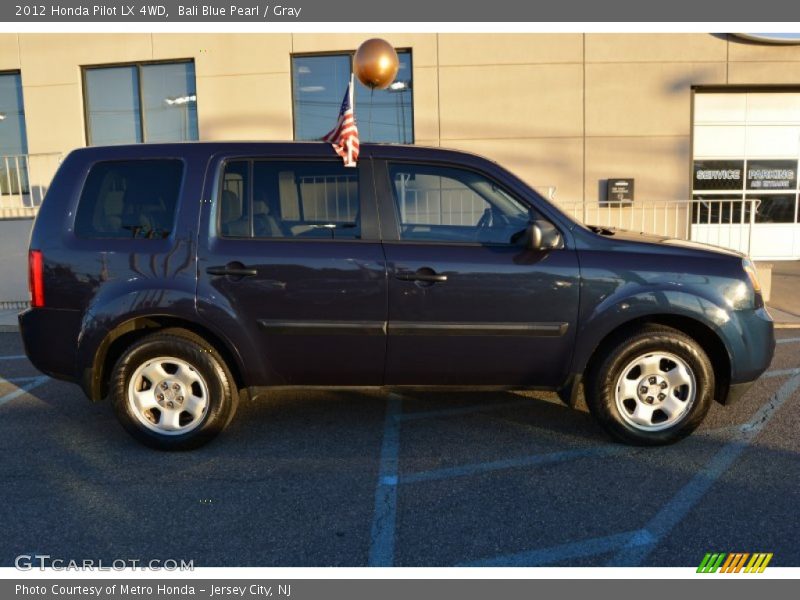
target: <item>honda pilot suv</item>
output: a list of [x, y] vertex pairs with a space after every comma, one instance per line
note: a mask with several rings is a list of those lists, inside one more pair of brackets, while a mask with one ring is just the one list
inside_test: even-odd
[[732, 403], [767, 369], [774, 351], [773, 323], [764, 305], [752, 263], [739, 253], [694, 243], [635, 233], [586, 227], [569, 218], [514, 175], [493, 162], [471, 154], [432, 148], [364, 144], [357, 168], [346, 168], [327, 143], [253, 143], [157, 144], [85, 148], [70, 153], [59, 168], [35, 221], [29, 254], [31, 307], [19, 316], [26, 353], [37, 368], [53, 377], [79, 383], [91, 401], [109, 397], [124, 428], [141, 442], [163, 450], [197, 447], [221, 432], [233, 417], [239, 400], [271, 387], [346, 386], [555, 390], [564, 402], [574, 407], [582, 388], [591, 414], [617, 440], [646, 446], [674, 442], [698, 427], [713, 401]]

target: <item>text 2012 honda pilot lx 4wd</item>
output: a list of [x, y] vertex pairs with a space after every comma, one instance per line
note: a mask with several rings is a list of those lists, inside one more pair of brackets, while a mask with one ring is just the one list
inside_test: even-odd
[[510, 172], [476, 155], [431, 148], [364, 144], [357, 168], [345, 168], [329, 146], [321, 143], [187, 143], [88, 148], [71, 152], [58, 171], [36, 220], [30, 246], [31, 307], [19, 316], [27, 356], [44, 373], [79, 383], [93, 401], [109, 396], [124, 427], [140, 441], [162, 449], [196, 447], [221, 431], [233, 417], [240, 396], [268, 386], [442, 386], [553, 389], [571, 406], [582, 382], [589, 409], [608, 432], [626, 443], [659, 444], [675, 441], [698, 427], [714, 399], [726, 403], [741, 395], [769, 365], [774, 349], [773, 328], [750, 260], [734, 252], [671, 239], [585, 227], [568, 218]]

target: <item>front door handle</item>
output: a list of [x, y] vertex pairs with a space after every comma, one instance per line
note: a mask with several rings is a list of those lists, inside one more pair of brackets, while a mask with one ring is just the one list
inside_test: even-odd
[[447, 280], [447, 275], [437, 273], [432, 269], [427, 267], [423, 267], [414, 272], [410, 271], [400, 271], [396, 273], [395, 277], [400, 280], [404, 281], [421, 282], [429, 283], [446, 282]]
[[258, 274], [257, 269], [246, 267], [238, 261], [229, 263], [224, 266], [214, 266], [206, 268], [206, 273], [210, 275], [235, 277], [239, 278], [249, 276], [254, 276]]

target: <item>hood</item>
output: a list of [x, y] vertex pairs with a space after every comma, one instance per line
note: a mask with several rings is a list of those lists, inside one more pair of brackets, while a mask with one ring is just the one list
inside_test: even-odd
[[746, 254], [727, 248], [715, 245], [646, 233], [608, 227], [590, 225], [588, 228], [596, 234], [612, 240], [616, 240], [628, 242], [635, 242], [661, 245], [665, 245], [738, 257], [746, 257]]

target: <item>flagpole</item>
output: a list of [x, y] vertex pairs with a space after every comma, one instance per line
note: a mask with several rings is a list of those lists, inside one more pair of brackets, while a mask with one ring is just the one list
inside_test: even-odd
[[[348, 88], [349, 92], [351, 109], [353, 112], [353, 121], [356, 125], [355, 117], [354, 94], [353, 92], [354, 88], [354, 75], [352, 71], [351, 72], [350, 82]], [[353, 161], [352, 152], [352, 142], [348, 146], [348, 166], [352, 166]]]

